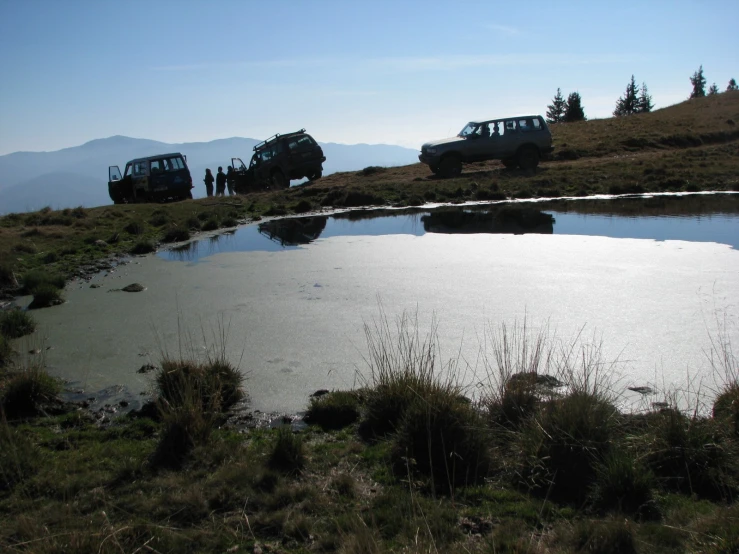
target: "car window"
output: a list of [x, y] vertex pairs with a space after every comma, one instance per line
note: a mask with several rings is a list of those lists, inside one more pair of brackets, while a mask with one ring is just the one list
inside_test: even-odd
[[130, 163], [129, 162], [126, 166], [125, 170], [124, 177], [127, 177], [131, 175], [132, 171], [132, 164]]
[[160, 173], [163, 171], [163, 167], [162, 160], [154, 160], [150, 162], [150, 173], [152, 174], [156, 173]]
[[144, 161], [137, 161], [139, 162], [134, 162], [133, 167], [133, 176], [143, 176], [147, 175], [147, 170], [148, 162]]
[[532, 130], [531, 120], [523, 119], [519, 120], [518, 121], [518, 128], [523, 132], [527, 132]]
[[506, 134], [515, 132], [516, 130], [516, 122], [514, 121], [506, 121], [505, 124], [505, 130]]
[[184, 169], [184, 163], [181, 157], [174, 157], [167, 159], [165, 158], [163, 161], [165, 171], [174, 171]]
[[538, 119], [537, 120], [536, 118], [532, 120], [533, 128], [533, 129], [538, 130], [542, 129], [541, 128], [541, 125]]
[[306, 135], [291, 137], [288, 141], [288, 148], [290, 151], [297, 150], [310, 149], [315, 146], [315, 142], [310, 136]]

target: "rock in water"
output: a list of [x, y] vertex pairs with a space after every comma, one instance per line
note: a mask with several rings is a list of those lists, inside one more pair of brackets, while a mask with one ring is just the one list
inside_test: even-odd
[[146, 289], [145, 288], [144, 286], [138, 283], [134, 283], [122, 288], [121, 290], [127, 292], [140, 292]]

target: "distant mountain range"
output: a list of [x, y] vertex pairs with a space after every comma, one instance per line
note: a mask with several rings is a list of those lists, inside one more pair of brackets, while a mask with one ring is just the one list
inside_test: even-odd
[[[205, 196], [202, 181], [206, 166], [215, 172], [218, 166], [228, 167], [232, 157], [241, 158], [248, 166], [256, 139], [238, 137], [202, 142], [173, 144], [121, 136], [114, 136], [109, 138], [93, 140], [82, 145], [51, 152], [18, 152], [0, 156], [0, 214], [31, 211], [47, 206], [57, 209], [78, 206], [93, 207], [112, 203], [107, 193], [108, 165], [118, 165], [123, 172], [126, 162], [134, 158], [178, 151], [185, 155], [193, 177], [195, 197]], [[320, 143], [327, 158], [324, 164], [324, 175], [342, 171], [356, 171], [368, 166], [394, 166], [411, 164], [417, 161], [418, 151], [398, 146], [379, 144], [374, 145], [362, 144], [348, 145], [333, 143]]]

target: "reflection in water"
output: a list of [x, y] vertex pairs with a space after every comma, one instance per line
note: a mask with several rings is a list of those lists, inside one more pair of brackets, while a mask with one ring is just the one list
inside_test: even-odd
[[440, 210], [421, 216], [425, 232], [452, 234], [459, 233], [467, 234], [478, 233], [492, 233], [521, 234], [528, 233], [553, 234], [554, 217], [550, 214], [529, 208], [517, 207], [504, 207], [488, 211], [480, 211]]
[[283, 246], [295, 246], [303, 244], [307, 244], [317, 239], [325, 228], [328, 218], [327, 216], [314, 216], [316, 217], [293, 218], [273, 220], [258, 224], [258, 232]]
[[739, 249], [739, 194], [696, 195], [678, 196], [626, 197], [604, 200], [590, 199], [484, 204], [454, 207], [358, 210], [326, 216], [297, 217], [265, 221], [256, 226], [245, 226], [228, 235], [223, 234], [158, 253], [164, 259], [193, 262], [219, 252], [277, 251], [299, 248], [318, 239], [347, 236], [420, 235], [427, 233], [463, 234], [486, 233], [520, 234], [525, 233], [582, 235], [661, 240], [677, 240], [721, 243]]

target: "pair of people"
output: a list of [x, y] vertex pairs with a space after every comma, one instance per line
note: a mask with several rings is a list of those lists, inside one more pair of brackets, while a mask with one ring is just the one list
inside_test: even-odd
[[206, 167], [206, 171], [204, 180], [207, 196], [212, 198], [213, 194], [213, 186], [214, 180], [216, 185], [215, 192], [215, 196], [224, 196], [227, 184], [229, 193], [232, 197], [234, 193], [233, 183], [234, 181], [232, 176], [233, 168], [229, 166], [228, 171], [228, 175], [223, 173], [223, 169], [220, 165], [218, 168], [218, 172], [215, 178], [213, 176], [210, 169]]

